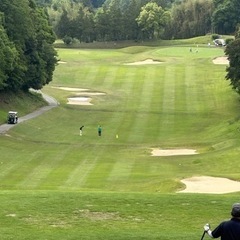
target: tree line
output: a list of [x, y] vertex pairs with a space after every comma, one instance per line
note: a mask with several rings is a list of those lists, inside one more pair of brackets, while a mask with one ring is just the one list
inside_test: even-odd
[[53, 71], [57, 62], [57, 55], [54, 49], [53, 44], [55, 40], [55, 35], [50, 24], [46, 9], [38, 7], [34, 0], [1, 0], [0, 5], [0, 85], [0, 92], [5, 91], [15, 91], [22, 90], [27, 91], [29, 88], [40, 89], [52, 80]]
[[38, 4], [46, 7], [55, 32], [58, 37], [65, 40], [68, 44], [75, 38], [81, 42], [106, 41], [131, 40], [160, 39], [170, 39], [189, 38], [204, 35], [208, 33], [227, 34], [234, 34], [237, 26], [240, 21], [240, 2], [237, 0], [37, 0]]

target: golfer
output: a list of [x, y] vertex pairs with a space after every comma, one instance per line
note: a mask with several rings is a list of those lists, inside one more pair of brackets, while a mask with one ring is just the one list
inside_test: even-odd
[[98, 136], [101, 136], [102, 132], [102, 128], [99, 124], [98, 129]]
[[230, 220], [226, 221], [224, 221], [217, 226], [212, 232], [210, 229], [209, 223], [204, 226], [204, 231], [212, 238], [217, 238], [221, 237], [221, 240], [240, 240], [240, 203], [236, 203], [234, 204], [233, 204], [231, 213], [232, 217]]
[[80, 136], [82, 136], [84, 126], [81, 126], [80, 129]]

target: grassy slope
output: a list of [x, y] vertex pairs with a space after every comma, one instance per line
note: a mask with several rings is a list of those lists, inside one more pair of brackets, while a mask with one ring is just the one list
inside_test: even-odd
[[7, 93], [2, 93], [1, 91], [0, 96], [0, 124], [6, 123], [7, 117], [7, 115], [9, 111], [18, 111], [19, 117], [22, 116], [26, 115], [28, 113], [32, 112], [37, 109], [41, 107], [46, 105], [46, 102], [42, 99], [41, 95], [36, 93], [30, 92], [31, 93], [27, 92]]
[[[195, 194], [180, 194], [174, 193], [183, 187], [179, 182], [181, 178], [197, 175], [223, 176], [238, 180], [240, 177], [237, 169], [238, 159], [239, 134], [238, 130], [239, 108], [238, 97], [232, 91], [224, 79], [225, 66], [212, 64], [211, 58], [223, 55], [223, 49], [198, 47], [194, 43], [192, 54], [187, 47], [182, 46], [168, 47], [132, 47], [116, 50], [59, 50], [60, 59], [67, 62], [58, 66], [52, 86], [62, 86], [86, 88], [99, 92], [106, 92], [105, 96], [93, 97], [94, 106], [74, 106], [66, 105], [66, 98], [75, 94], [47, 86], [44, 91], [58, 99], [61, 105], [57, 108], [44, 114], [36, 119], [20, 124], [9, 132], [11, 137], [0, 136], [1, 162], [0, 183], [2, 212], [0, 218], [3, 224], [0, 228], [1, 239], [33, 239], [75, 239], [79, 237], [84, 239], [182, 239], [200, 237], [202, 233], [202, 226], [206, 221], [216, 225], [219, 221], [229, 216], [229, 211], [223, 211], [229, 208], [232, 202], [239, 200], [238, 194], [227, 194], [222, 196]], [[182, 148], [195, 148], [202, 154], [193, 156], [165, 157], [150, 157], [151, 147]], [[147, 59], [148, 58], [164, 61], [162, 65], [136, 66], [127, 66], [122, 63]], [[97, 124], [103, 125], [103, 137], [97, 137]], [[85, 124], [83, 137], [79, 137], [78, 127]], [[11, 231], [13, 224], [17, 231]], [[114, 138], [117, 133], [119, 138]]]

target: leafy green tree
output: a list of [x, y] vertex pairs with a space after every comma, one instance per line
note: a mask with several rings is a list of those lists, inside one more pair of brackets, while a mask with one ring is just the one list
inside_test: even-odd
[[230, 42], [227, 46], [225, 50], [225, 54], [228, 56], [229, 64], [229, 65], [226, 70], [227, 71], [226, 78], [228, 80], [229, 80], [232, 87], [236, 92], [240, 94], [240, 67], [239, 69], [240, 63], [240, 31], [239, 29], [235, 36], [235, 40]]
[[170, 28], [172, 32], [172, 36], [168, 37], [177, 38], [187, 38], [204, 35], [211, 32], [211, 20], [213, 9], [213, 5], [212, 0], [187, 0], [175, 5], [172, 8], [171, 13], [172, 11], [172, 20]]
[[32, 21], [34, 25], [34, 38], [31, 38], [26, 42], [29, 46], [29, 53], [27, 56], [27, 64], [28, 68], [26, 72], [26, 76], [27, 82], [23, 86], [24, 89], [34, 88], [35, 89], [41, 89], [45, 85], [52, 81], [53, 72], [55, 68], [57, 61], [56, 56], [57, 54], [55, 50], [52, 45], [55, 40], [55, 36], [53, 33], [52, 29], [49, 24], [48, 19], [47, 13], [44, 9], [40, 9], [33, 5], [32, 8], [31, 15]]
[[57, 61], [56, 56], [57, 55], [52, 45], [55, 40], [55, 37], [49, 24], [47, 13], [42, 9], [37, 7], [33, 0], [21, 0], [21, 4], [19, 4], [19, 0], [1, 0], [0, 5], [0, 10], [4, 15], [4, 20], [3, 27], [9, 40], [14, 45], [10, 48], [12, 53], [16, 50], [14, 61], [11, 69], [8, 69], [6, 74], [7, 78], [4, 85], [4, 90], [16, 91], [20, 89], [28, 90], [31, 87], [37, 89], [41, 88], [52, 80], [52, 74], [55, 68], [55, 65]]
[[[0, 91], [6, 88], [8, 85], [7, 83], [8, 75], [14, 68], [16, 65], [18, 54], [13, 42], [10, 41], [7, 35], [5, 30], [2, 25], [2, 19], [0, 22], [0, 40], [1, 38], [0, 45]], [[0, 14], [0, 19], [4, 18], [3, 17], [3, 14]]]
[[214, 1], [215, 7], [215, 11], [213, 12], [212, 19], [214, 31], [220, 34], [233, 34], [236, 30], [237, 24], [240, 23], [240, 4], [239, 0], [226, 0], [224, 1], [216, 0]]
[[63, 37], [68, 36], [73, 37], [70, 30], [71, 29], [70, 24], [71, 26], [71, 20], [69, 19], [67, 10], [64, 7], [63, 12], [58, 23], [56, 27], [56, 33], [59, 38], [65, 38]]
[[140, 29], [137, 23], [136, 18], [138, 17], [140, 9], [140, 7], [137, 3], [137, 0], [129, 0], [129, 1], [128, 5], [125, 5], [125, 9], [123, 12], [123, 30], [124, 38], [128, 40], [132, 39], [137, 40], [139, 36], [138, 36], [140, 32]]
[[7, 82], [5, 89], [10, 90], [16, 90], [20, 89], [27, 80], [25, 76], [27, 69], [27, 60], [26, 56], [28, 53], [28, 47], [27, 40], [30, 39], [31, 35], [33, 32], [33, 25], [30, 18], [30, 14], [29, 1], [27, 0], [22, 0], [20, 5], [18, 0], [2, 0], [0, 4], [0, 9], [4, 14], [4, 27], [9, 38], [14, 44], [18, 52], [18, 57], [17, 62], [13, 70], [8, 73], [8, 77]]
[[102, 8], [98, 9], [98, 10], [95, 15], [95, 23], [98, 40], [110, 41], [114, 41], [122, 39], [124, 39], [123, 28], [123, 16], [121, 10], [117, 1], [115, 0], [111, 0], [109, 4], [104, 4]]
[[109, 6], [108, 11], [108, 23], [110, 40], [119, 40], [123, 39], [123, 27], [122, 29], [123, 23], [122, 25], [123, 20], [123, 16], [117, 0], [112, 0]]
[[94, 14], [91, 12], [86, 8], [84, 10], [83, 28], [83, 32], [82, 37], [83, 41], [88, 42], [92, 42], [96, 39], [95, 34], [95, 29]]
[[158, 38], [160, 37], [160, 33], [164, 30], [164, 25], [165, 27], [170, 19], [170, 13], [167, 11], [165, 11], [159, 6], [155, 3], [154, 2], [150, 2], [141, 8], [141, 11], [139, 15], [136, 19], [137, 22], [141, 29], [143, 33], [143, 38], [153, 39], [154, 37]]
[[77, 38], [81, 43], [82, 41], [87, 42], [92, 42], [95, 38], [95, 29], [94, 16], [92, 12], [90, 11], [88, 7], [84, 7], [83, 5], [79, 5], [78, 15], [77, 16], [73, 21], [73, 28], [74, 30], [72, 34], [75, 38]]
[[104, 6], [100, 8], [96, 11], [95, 17], [94, 15], [94, 19], [96, 30], [96, 38], [100, 41], [104, 41], [108, 40], [108, 31], [109, 33], [108, 26], [108, 13], [107, 8], [108, 7]]

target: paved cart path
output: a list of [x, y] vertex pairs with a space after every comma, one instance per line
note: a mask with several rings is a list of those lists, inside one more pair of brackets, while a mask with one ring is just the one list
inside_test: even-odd
[[[19, 117], [18, 119], [18, 123], [20, 123], [30, 119], [34, 118], [51, 109], [58, 106], [58, 104], [57, 100], [52, 97], [45, 94], [40, 91], [37, 91], [42, 94], [43, 98], [48, 102], [48, 106], [45, 106], [33, 112], [22, 117]], [[0, 134], [5, 134], [9, 129], [13, 128], [16, 124], [2, 124], [4, 125], [0, 125]]]

